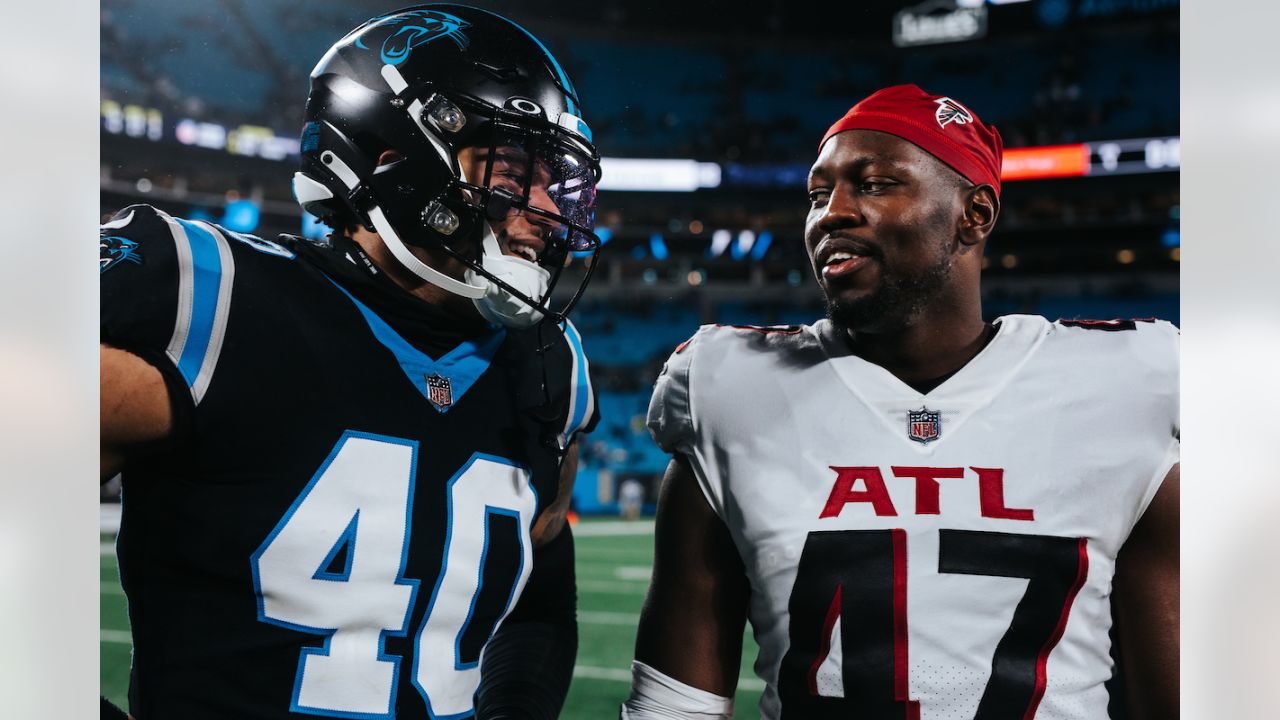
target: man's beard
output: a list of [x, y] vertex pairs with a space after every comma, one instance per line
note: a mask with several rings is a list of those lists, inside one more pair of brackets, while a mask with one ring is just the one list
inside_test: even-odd
[[934, 265], [919, 272], [907, 275], [889, 273], [882, 262], [882, 277], [880, 283], [868, 294], [855, 299], [825, 298], [827, 315], [835, 327], [841, 331], [868, 332], [881, 332], [910, 325], [942, 292], [948, 283], [953, 265], [953, 257], [945, 252]]

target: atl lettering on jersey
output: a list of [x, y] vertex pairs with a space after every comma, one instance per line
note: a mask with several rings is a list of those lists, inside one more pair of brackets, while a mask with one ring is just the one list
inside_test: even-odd
[[1107, 716], [1107, 681], [1112, 675], [1110, 589], [1117, 553], [1178, 455], [1177, 330], [1167, 323], [1125, 323], [1094, 327], [1016, 315], [1000, 318], [993, 341], [968, 364], [926, 395], [917, 392], [883, 369], [857, 357], [826, 320], [790, 334], [705, 326], [666, 363], [649, 409], [648, 425], [662, 448], [688, 456], [707, 501], [728, 527], [753, 588], [748, 614], [761, 650], [754, 667], [766, 684], [760, 711], [765, 720], [863, 717], [968, 720], [975, 717], [1089, 720]]

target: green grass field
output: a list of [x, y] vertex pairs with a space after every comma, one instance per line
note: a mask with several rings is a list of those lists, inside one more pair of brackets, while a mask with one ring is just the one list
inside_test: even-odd
[[[586, 520], [579, 524], [576, 533], [580, 636], [580, 646], [574, 680], [562, 716], [566, 720], [599, 720], [616, 717], [618, 706], [628, 693], [637, 621], [647, 587], [653, 555], [652, 523], [628, 524], [607, 520]], [[121, 705], [126, 705], [130, 644], [124, 594], [120, 589], [114, 553], [110, 549], [111, 538], [103, 536], [104, 548], [101, 558], [101, 693]], [[757, 705], [763, 684], [749, 672], [757, 649], [748, 632], [744, 639], [743, 668], [736, 703], [736, 718], [758, 719]]]

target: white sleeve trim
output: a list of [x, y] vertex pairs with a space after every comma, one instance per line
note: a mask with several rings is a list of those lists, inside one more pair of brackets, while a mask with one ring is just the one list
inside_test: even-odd
[[[570, 350], [571, 362], [569, 385], [570, 392], [565, 426], [557, 439], [561, 450], [566, 450], [580, 430], [587, 425], [595, 410], [595, 395], [591, 384], [588, 359], [582, 346], [581, 334], [568, 318], [560, 327]], [[584, 405], [579, 413], [579, 401]]]
[[218, 362], [226, 332], [234, 284], [235, 264], [228, 242], [221, 232], [207, 224], [175, 219], [167, 215], [159, 214], [168, 226], [175, 244], [178, 269], [178, 291], [175, 327], [165, 351], [191, 390], [194, 403], [199, 405], [207, 391]]
[[668, 676], [640, 661], [632, 661], [632, 694], [622, 706], [620, 720], [727, 720], [733, 716], [733, 700], [688, 685]]

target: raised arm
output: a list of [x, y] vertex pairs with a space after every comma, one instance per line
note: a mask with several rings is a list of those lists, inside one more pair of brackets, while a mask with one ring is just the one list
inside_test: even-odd
[[1119, 553], [1114, 583], [1116, 618], [1129, 713], [1134, 720], [1176, 720], [1179, 716], [1179, 494], [1180, 466], [1175, 464], [1166, 476], [1160, 489]]
[[711, 718], [732, 716], [731, 700], [737, 685], [745, 621], [750, 589], [741, 561], [726, 526], [714, 512], [699, 488], [688, 460], [678, 453], [668, 467], [658, 502], [653, 580], [639, 622], [632, 693], [624, 707], [624, 717], [636, 720], [651, 718]]
[[173, 430], [173, 418], [168, 391], [160, 371], [132, 353], [103, 345], [100, 349], [100, 482], [105, 482], [122, 470], [131, 449], [169, 436]]

